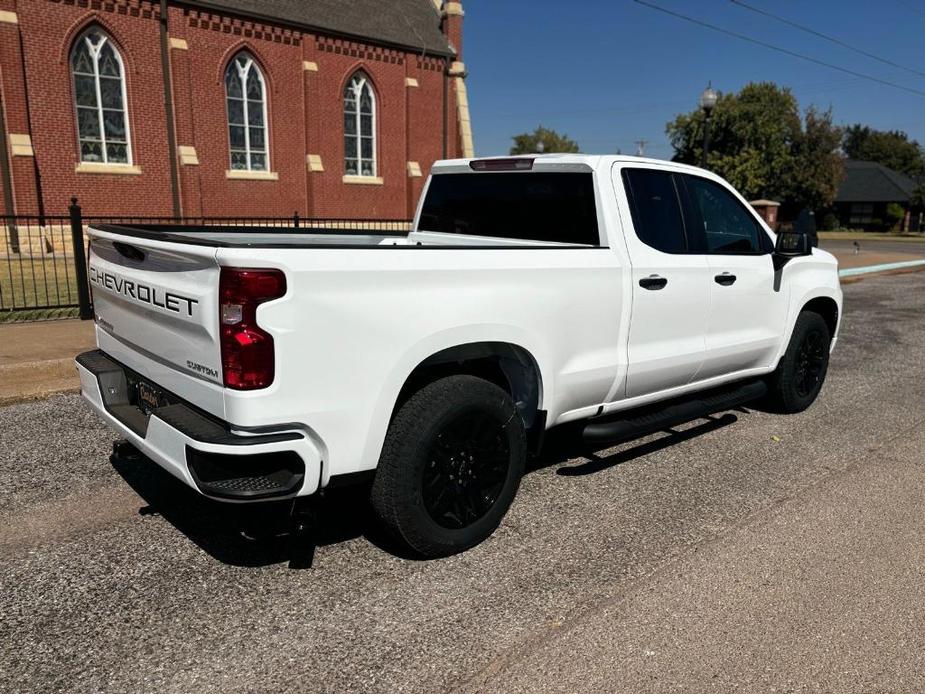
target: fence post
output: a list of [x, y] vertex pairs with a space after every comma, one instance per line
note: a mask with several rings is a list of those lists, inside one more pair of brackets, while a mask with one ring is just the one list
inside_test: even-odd
[[93, 318], [93, 313], [90, 296], [83, 233], [83, 224], [81, 207], [77, 203], [77, 198], [72, 196], [69, 208], [72, 238], [75, 274], [77, 283], [79, 310], [79, 316], [81, 320], [88, 320]]
[[299, 212], [295, 211], [293, 217], [294, 228], [299, 228], [300, 222]]

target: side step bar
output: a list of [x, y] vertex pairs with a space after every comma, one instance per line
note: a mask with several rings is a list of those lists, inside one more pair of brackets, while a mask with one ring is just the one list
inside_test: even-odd
[[589, 420], [583, 429], [582, 436], [585, 443], [595, 445], [616, 443], [674, 426], [721, 411], [730, 409], [762, 397], [767, 393], [767, 385], [762, 379], [743, 383], [729, 389], [715, 390], [682, 399], [671, 400], [654, 404], [633, 412], [631, 417], [627, 413]]

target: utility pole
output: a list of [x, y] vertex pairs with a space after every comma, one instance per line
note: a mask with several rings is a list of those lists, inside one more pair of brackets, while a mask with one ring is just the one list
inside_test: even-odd
[[637, 144], [637, 150], [636, 155], [641, 157], [645, 156], [644, 150], [645, 146], [650, 141], [643, 139], [641, 139], [634, 142]]

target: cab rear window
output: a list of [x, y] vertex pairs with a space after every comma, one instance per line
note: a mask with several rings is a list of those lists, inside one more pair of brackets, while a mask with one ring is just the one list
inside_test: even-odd
[[600, 246], [592, 173], [576, 172], [540, 172], [530, 173], [499, 172], [470, 174], [440, 174], [432, 177], [423, 205], [417, 230], [498, 238]]

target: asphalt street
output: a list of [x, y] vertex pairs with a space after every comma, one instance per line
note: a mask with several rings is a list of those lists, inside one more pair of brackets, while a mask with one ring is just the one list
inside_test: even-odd
[[242, 523], [267, 533], [278, 519], [204, 502], [146, 461], [108, 460], [113, 436], [74, 395], [0, 408], [0, 691], [361, 691], [365, 692], [516, 691], [723, 691], [916, 692], [925, 687], [925, 272], [867, 279], [846, 286], [844, 326], [821, 397], [809, 411], [787, 418], [743, 409], [582, 457], [559, 435], [523, 482], [518, 498], [500, 530], [484, 544], [455, 558], [425, 562], [399, 557], [369, 524], [360, 493], [331, 495], [321, 514], [313, 557], [303, 540], [247, 539], [235, 531]]

